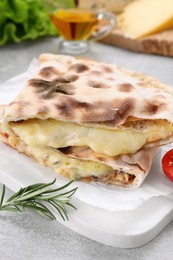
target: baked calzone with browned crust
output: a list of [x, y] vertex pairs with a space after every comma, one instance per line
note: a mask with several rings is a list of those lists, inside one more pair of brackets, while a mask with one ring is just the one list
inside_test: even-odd
[[173, 89], [152, 78], [112, 65], [60, 55], [42, 54], [39, 59], [40, 65], [38, 74], [33, 78], [29, 80], [24, 88], [14, 101], [7, 106], [2, 106], [0, 114], [1, 118], [0, 133], [1, 140], [19, 151], [31, 157], [41, 164], [50, 167], [57, 173], [74, 180], [95, 181], [124, 186], [139, 186], [148, 174], [157, 147], [172, 141], [173, 131]]

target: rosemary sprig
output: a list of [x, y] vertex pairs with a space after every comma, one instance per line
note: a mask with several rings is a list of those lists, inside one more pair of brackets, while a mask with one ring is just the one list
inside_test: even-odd
[[51, 211], [52, 206], [60, 215], [64, 221], [69, 219], [68, 218], [66, 206], [69, 206], [76, 209], [70, 202], [72, 195], [76, 192], [77, 188], [74, 188], [68, 191], [62, 191], [70, 185], [73, 181], [69, 182], [63, 186], [54, 189], [50, 187], [56, 182], [56, 178], [52, 182], [48, 183], [40, 183], [32, 185], [22, 188], [17, 192], [10, 197], [5, 203], [3, 203], [5, 194], [5, 185], [3, 185], [2, 192], [0, 200], [0, 211], [17, 211], [21, 212], [25, 210], [25, 208], [30, 208], [34, 210], [42, 216], [52, 220], [56, 219], [56, 218]]

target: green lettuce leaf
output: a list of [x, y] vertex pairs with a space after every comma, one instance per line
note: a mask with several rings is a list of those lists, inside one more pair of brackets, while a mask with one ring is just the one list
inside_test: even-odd
[[[52, 35], [59, 35], [56, 29], [50, 20], [47, 12], [43, 5], [41, 0], [0, 0], [0, 45], [2, 45], [9, 41], [19, 42], [23, 40], [31, 39], [35, 39], [41, 36]], [[70, 1], [72, 0], [67, 0]]]

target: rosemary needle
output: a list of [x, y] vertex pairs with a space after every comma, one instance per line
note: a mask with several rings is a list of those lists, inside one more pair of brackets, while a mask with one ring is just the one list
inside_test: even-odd
[[76, 209], [70, 202], [72, 195], [76, 192], [77, 188], [74, 188], [68, 191], [64, 190], [66, 188], [74, 181], [71, 181], [64, 185], [58, 188], [50, 188], [56, 182], [56, 178], [52, 182], [48, 183], [39, 183], [22, 188], [18, 192], [14, 193], [4, 204], [5, 189], [5, 185], [3, 185], [2, 192], [0, 200], [0, 211], [17, 211], [21, 212], [25, 210], [25, 208], [30, 208], [38, 213], [42, 216], [46, 218], [54, 220], [56, 218], [51, 211], [52, 207], [57, 211], [64, 221], [69, 219], [68, 218], [66, 206], [69, 206]]

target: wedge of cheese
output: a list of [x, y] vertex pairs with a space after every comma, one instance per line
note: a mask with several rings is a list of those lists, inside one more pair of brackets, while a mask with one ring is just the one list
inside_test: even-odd
[[118, 20], [119, 26], [122, 30], [125, 35], [131, 38], [138, 38], [152, 34], [172, 28], [173, 28], [173, 0], [136, 0], [130, 4], [125, 8], [123, 13], [119, 15]]

